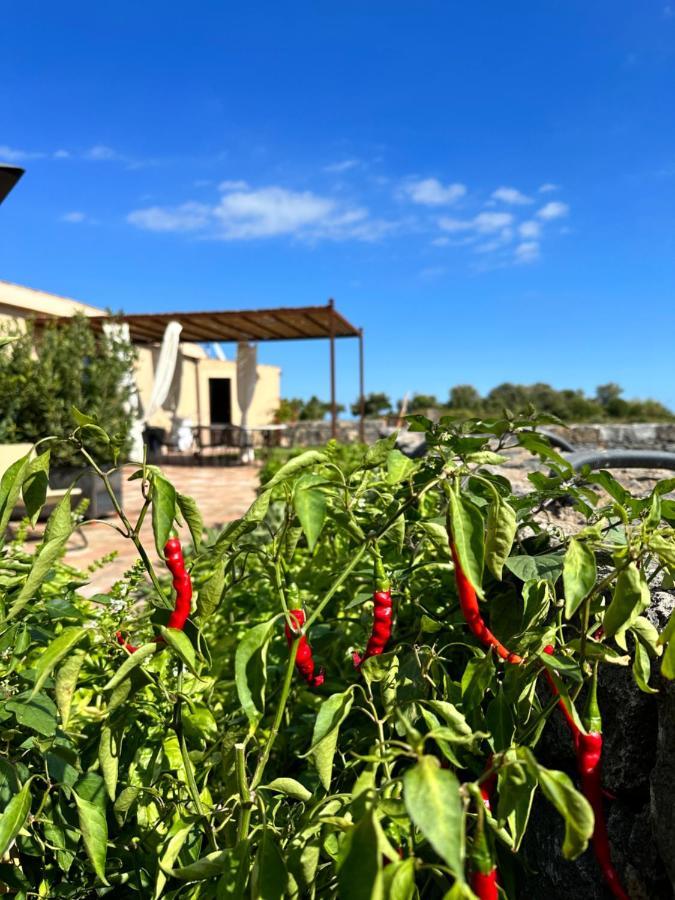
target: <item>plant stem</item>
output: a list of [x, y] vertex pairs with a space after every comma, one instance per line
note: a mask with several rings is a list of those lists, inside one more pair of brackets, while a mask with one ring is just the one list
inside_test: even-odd
[[291, 645], [282, 689], [275, 716], [267, 742], [257, 765], [251, 784], [252, 791], [256, 789], [263, 779], [264, 771], [280, 728], [291, 687], [297, 650], [301, 636], [299, 634]]
[[237, 743], [234, 745], [235, 755], [235, 770], [240, 799], [241, 803], [238, 830], [238, 841], [245, 839], [248, 835], [252, 809], [252, 798], [246, 776], [245, 743]]
[[102, 480], [116, 512], [126, 529], [125, 536], [132, 540], [138, 552], [158, 595], [161, 599], [163, 606], [170, 608], [171, 603], [162, 589], [151, 562], [138, 534], [131, 524], [120, 504], [109, 479], [108, 474], [102, 470], [84, 447], [80, 446], [79, 450]]

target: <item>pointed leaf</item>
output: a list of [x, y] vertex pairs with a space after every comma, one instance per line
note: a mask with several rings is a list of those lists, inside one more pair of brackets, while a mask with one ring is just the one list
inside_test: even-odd
[[564, 557], [563, 576], [565, 599], [565, 616], [570, 619], [595, 585], [597, 570], [594, 553], [587, 545], [572, 538]]
[[249, 721], [251, 730], [255, 729], [264, 712], [264, 695], [266, 680], [266, 662], [269, 640], [276, 618], [253, 627], [244, 636], [238, 645], [235, 654], [235, 679], [237, 691], [241, 705]]
[[478, 594], [483, 597], [482, 581], [484, 558], [484, 525], [482, 515], [475, 505], [452, 489], [448, 489], [449, 504], [448, 509], [448, 517], [449, 531], [460, 561], [461, 566], [466, 576]]
[[0, 814], [0, 858], [4, 856], [24, 824], [29, 813], [31, 805], [30, 780], [13, 796]]
[[498, 580], [502, 580], [503, 565], [510, 554], [517, 529], [516, 514], [512, 507], [498, 495], [490, 505], [487, 522], [487, 529], [485, 553], [485, 562], [488, 569]]
[[97, 804], [81, 797], [77, 792], [73, 791], [78, 813], [79, 824], [87, 854], [97, 876], [103, 884], [108, 884], [105, 875], [107, 848], [108, 831], [105, 811]]
[[318, 772], [320, 781], [326, 790], [330, 789], [334, 758], [340, 726], [349, 713], [353, 702], [353, 692], [351, 688], [346, 691], [332, 695], [322, 703], [315, 721], [310, 750], [302, 756], [310, 756]]
[[164, 558], [164, 548], [171, 535], [176, 515], [176, 491], [174, 487], [168, 480], [158, 473], [153, 473], [151, 487], [152, 511], [152, 524], [157, 552], [160, 558]]
[[41, 654], [34, 668], [36, 677], [31, 694], [31, 698], [39, 691], [51, 673], [58, 664], [88, 633], [86, 628], [74, 626], [65, 628]]

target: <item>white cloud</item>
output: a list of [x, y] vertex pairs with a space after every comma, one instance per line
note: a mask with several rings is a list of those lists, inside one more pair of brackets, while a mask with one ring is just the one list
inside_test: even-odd
[[548, 221], [567, 216], [569, 209], [568, 204], [557, 201], [551, 201], [543, 206], [537, 213], [537, 216], [543, 220]]
[[552, 183], [543, 183], [538, 189], [539, 193], [548, 193], [553, 192], [559, 190], [559, 185]]
[[104, 145], [94, 145], [85, 152], [85, 158], [94, 161], [108, 161], [119, 160], [123, 158], [111, 147]]
[[222, 197], [213, 206], [193, 202], [174, 207], [151, 207], [133, 211], [126, 218], [130, 223], [146, 230], [162, 232], [202, 232], [207, 238], [231, 241], [290, 236], [310, 242], [322, 239], [371, 241], [379, 238], [396, 227], [395, 223], [371, 218], [366, 208], [346, 206], [331, 198], [318, 195], [309, 191], [297, 192], [277, 185], [256, 189], [231, 186], [243, 183], [229, 182]]
[[441, 229], [448, 232], [455, 233], [463, 231], [472, 231], [478, 234], [491, 234], [512, 225], [514, 217], [511, 213], [501, 212], [481, 212], [473, 218], [469, 220], [463, 220], [446, 217], [441, 217], [438, 223]]
[[61, 216], [61, 221], [73, 224], [80, 223], [84, 222], [87, 218], [86, 214], [80, 211], [72, 211], [66, 213]]
[[55, 159], [63, 159], [70, 158], [71, 155], [69, 151], [64, 149], [57, 149], [53, 155]]
[[514, 256], [517, 263], [529, 263], [535, 261], [539, 258], [540, 246], [538, 241], [524, 241], [517, 245], [514, 252]]
[[324, 166], [323, 171], [335, 174], [343, 173], [359, 166], [361, 161], [357, 159], [346, 159]]
[[133, 211], [126, 217], [129, 223], [145, 230], [160, 232], [187, 232], [200, 230], [208, 224], [211, 210], [207, 205], [195, 203], [185, 203], [177, 207], [165, 208], [156, 206]]
[[410, 181], [403, 185], [402, 190], [405, 195], [415, 203], [422, 205], [435, 206], [450, 205], [466, 194], [466, 186], [460, 183], [452, 183], [444, 185], [434, 177], [426, 179]]
[[243, 180], [223, 180], [218, 186], [219, 190], [224, 192], [229, 191], [247, 190], [249, 186], [247, 182]]
[[7, 163], [18, 163], [26, 160], [44, 158], [45, 153], [28, 151], [6, 145], [0, 145], [0, 161], [4, 161]]
[[518, 227], [518, 232], [521, 238], [526, 239], [536, 239], [539, 237], [541, 230], [541, 226], [539, 222], [532, 220], [528, 220], [521, 223]]
[[534, 201], [529, 197], [525, 195], [515, 188], [503, 186], [495, 190], [492, 194], [492, 199], [511, 205], [525, 205], [530, 204]]

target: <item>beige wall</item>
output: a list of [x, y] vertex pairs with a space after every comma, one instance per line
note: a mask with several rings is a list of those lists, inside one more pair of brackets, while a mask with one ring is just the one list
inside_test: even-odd
[[[240, 424], [241, 417], [236, 398], [237, 394], [236, 362], [232, 360], [225, 361], [208, 358], [199, 346], [184, 343], [181, 349], [174, 379], [164, 409], [153, 416], [150, 424], [165, 428], [170, 430], [174, 416], [183, 419], [190, 419], [194, 425], [211, 425], [209, 402], [209, 378], [231, 379], [231, 410], [232, 424]], [[278, 366], [260, 365], [257, 368], [258, 380], [248, 420], [251, 427], [271, 424], [279, 404], [281, 370]], [[150, 398], [159, 351], [159, 347], [138, 347], [139, 351], [136, 378], [143, 405], [147, 406]]]
[[[231, 378], [232, 424], [240, 424], [240, 412], [236, 399], [236, 362], [209, 359], [200, 345], [186, 343], [180, 345], [180, 355], [173, 384], [163, 410], [159, 411], [152, 419], [151, 424], [170, 430], [174, 417], [191, 420], [194, 425], [211, 425], [209, 405], [209, 378]], [[0, 322], [19, 322], [34, 315], [69, 316], [79, 313], [86, 315], [103, 315], [105, 310], [73, 300], [7, 282], [0, 281]], [[280, 368], [276, 366], [258, 365], [258, 380], [249, 416], [249, 425], [256, 426], [271, 424], [280, 399]], [[150, 398], [160, 346], [139, 346], [136, 379], [143, 405], [147, 406]]]

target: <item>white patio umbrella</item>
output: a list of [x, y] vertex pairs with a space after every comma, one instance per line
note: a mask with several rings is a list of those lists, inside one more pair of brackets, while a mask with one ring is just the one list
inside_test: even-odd
[[240, 462], [247, 464], [253, 462], [255, 457], [254, 452], [247, 429], [248, 421], [248, 413], [253, 400], [258, 377], [257, 370], [257, 345], [246, 342], [239, 342], [237, 348], [237, 400], [241, 413], [242, 447], [240, 454]]
[[161, 409], [168, 396], [174, 376], [177, 362], [182, 325], [175, 321], [170, 321], [167, 326], [164, 333], [159, 355], [151, 396], [145, 411], [145, 420], [148, 421], [157, 411]]
[[[126, 405], [132, 419], [132, 425], [130, 431], [131, 444], [130, 451], [130, 459], [138, 462], [143, 459], [143, 441], [144, 419], [141, 413], [139, 395], [133, 370], [129, 368], [125, 372], [122, 378], [122, 385], [129, 388], [129, 398]], [[103, 323], [103, 332], [110, 340], [128, 343], [130, 339], [129, 327], [127, 323]]]

